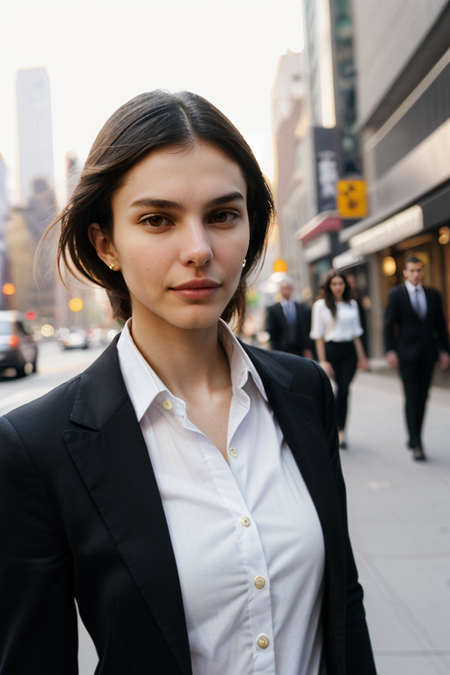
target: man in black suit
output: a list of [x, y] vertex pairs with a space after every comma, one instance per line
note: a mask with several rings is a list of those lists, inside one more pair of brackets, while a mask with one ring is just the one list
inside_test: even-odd
[[391, 368], [399, 367], [405, 393], [405, 405], [406, 421], [409, 434], [408, 446], [413, 452], [413, 459], [420, 461], [426, 460], [422, 444], [421, 433], [428, 391], [431, 381], [435, 362], [439, 360], [443, 370], [450, 365], [450, 343], [439, 291], [433, 288], [425, 288], [421, 285], [424, 269], [422, 261], [412, 256], [405, 259], [403, 272], [405, 284], [390, 290], [388, 305], [386, 309], [384, 330], [385, 334], [386, 360]]
[[278, 351], [283, 351], [313, 359], [314, 351], [314, 343], [309, 337], [311, 326], [311, 309], [303, 303], [298, 303], [291, 299], [294, 288], [292, 279], [286, 276], [280, 284], [281, 301], [267, 307], [266, 330], [270, 335], [271, 348]]

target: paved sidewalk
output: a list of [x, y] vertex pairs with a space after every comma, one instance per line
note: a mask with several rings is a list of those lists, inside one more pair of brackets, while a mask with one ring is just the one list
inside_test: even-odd
[[350, 533], [365, 594], [366, 611], [379, 675], [448, 675], [450, 671], [450, 390], [432, 388], [425, 424], [424, 443], [429, 462], [414, 462], [405, 444], [406, 435], [403, 422], [403, 399], [399, 380], [371, 373], [358, 373], [352, 387], [348, 432], [349, 450], [341, 452], [344, 473], [347, 485]]

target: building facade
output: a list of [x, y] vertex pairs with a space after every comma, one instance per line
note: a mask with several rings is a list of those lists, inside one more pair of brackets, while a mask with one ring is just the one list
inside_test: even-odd
[[308, 285], [308, 276], [301, 247], [293, 245], [294, 235], [300, 224], [307, 222], [312, 211], [311, 196], [314, 192], [313, 183], [310, 179], [311, 173], [305, 170], [305, 162], [308, 166], [308, 141], [303, 132], [303, 122], [308, 115], [307, 108], [304, 62], [303, 54], [288, 52], [279, 59], [277, 71], [272, 90], [271, 107], [273, 141], [274, 145], [274, 191], [278, 216], [279, 254], [287, 263], [289, 274], [294, 278], [297, 291]]
[[382, 322], [389, 288], [402, 282], [402, 271], [404, 258], [413, 254], [425, 264], [425, 283], [435, 286], [442, 292], [447, 319], [450, 319], [450, 100], [450, 2], [443, 0], [424, 2], [420, 0], [353, 0], [356, 63], [357, 74], [358, 127], [360, 131], [362, 158], [369, 199], [369, 216], [339, 233], [340, 242], [347, 247], [347, 252], [334, 260], [337, 266], [345, 267], [345, 262], [363, 261], [369, 270], [373, 320], [372, 333], [375, 355], [383, 355]]
[[8, 281], [7, 276], [7, 250], [5, 237], [6, 233], [6, 226], [8, 218], [7, 178], [7, 168], [1, 153], [0, 155], [0, 309], [5, 305], [6, 301], [1, 290], [4, 284]]
[[[310, 106], [310, 116], [305, 133], [310, 135], [312, 149], [309, 170], [316, 180], [312, 211], [308, 220], [300, 224], [296, 236], [301, 243], [308, 266], [310, 284], [314, 296], [336, 257], [347, 249], [340, 240], [339, 233], [346, 227], [356, 222], [355, 218], [343, 219], [337, 209], [337, 184], [339, 179], [360, 179], [360, 158], [358, 136], [355, 130], [356, 107], [355, 96], [355, 84], [356, 76], [354, 63], [353, 22], [350, 0], [303, 0], [304, 18], [305, 58]], [[366, 276], [361, 271], [357, 274], [358, 282], [363, 279], [360, 295], [367, 295]]]
[[33, 196], [33, 180], [44, 180], [53, 188], [54, 180], [53, 147], [50, 84], [45, 68], [19, 69], [16, 76], [17, 147], [18, 162], [17, 185], [20, 202], [24, 203]]

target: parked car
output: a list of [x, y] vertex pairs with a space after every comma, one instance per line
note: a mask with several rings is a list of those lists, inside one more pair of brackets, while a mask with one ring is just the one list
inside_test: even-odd
[[89, 339], [87, 334], [85, 330], [81, 328], [77, 327], [72, 327], [69, 329], [65, 328], [60, 330], [60, 339], [61, 345], [64, 350], [75, 349], [87, 349], [89, 346]]
[[16, 375], [19, 377], [36, 372], [37, 364], [38, 349], [33, 337], [25, 327], [25, 317], [19, 312], [12, 310], [0, 310], [0, 371], [3, 372], [12, 368], [16, 370]]

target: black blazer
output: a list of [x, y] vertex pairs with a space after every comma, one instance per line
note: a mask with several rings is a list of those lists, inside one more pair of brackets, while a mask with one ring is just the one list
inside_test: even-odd
[[[98, 675], [192, 675], [187, 629], [177, 568], [164, 511], [146, 446], [121, 375], [115, 342], [85, 372], [41, 398], [0, 418], [0, 671], [2, 675], [74, 675], [77, 671], [76, 599], [81, 617], [97, 648], [100, 661]], [[326, 552], [325, 591], [323, 607], [324, 646], [328, 675], [373, 675], [375, 671], [362, 602], [362, 594], [348, 536], [344, 484], [341, 472], [334, 419], [334, 402], [328, 380], [316, 363], [298, 357], [245, 347], [261, 376], [273, 411], [302, 473], [316, 507], [322, 526]]]
[[265, 329], [270, 335], [270, 339], [271, 345], [274, 350], [283, 351], [296, 354], [301, 356], [304, 349], [309, 349], [314, 353], [315, 349], [314, 342], [308, 337], [311, 329], [311, 309], [305, 304], [295, 302], [296, 312], [296, 319], [293, 334], [286, 318], [282, 305], [278, 302], [268, 307], [266, 311], [266, 322]]
[[439, 351], [450, 352], [449, 337], [442, 306], [441, 296], [438, 290], [433, 288], [424, 288], [427, 304], [427, 315], [422, 321], [412, 306], [407, 288], [403, 285], [391, 289], [385, 314], [384, 327], [385, 345], [386, 351], [396, 351], [400, 359], [407, 361], [412, 361], [422, 358], [434, 361], [438, 359]]

